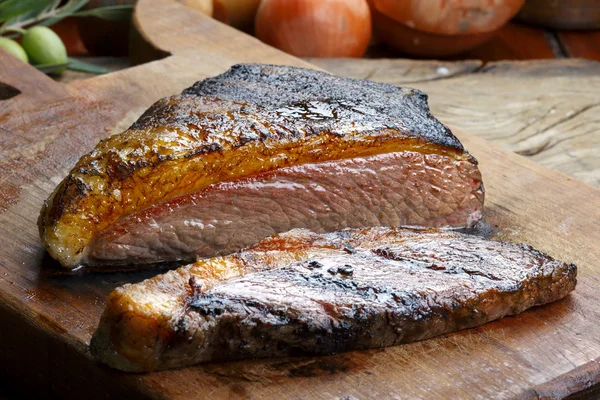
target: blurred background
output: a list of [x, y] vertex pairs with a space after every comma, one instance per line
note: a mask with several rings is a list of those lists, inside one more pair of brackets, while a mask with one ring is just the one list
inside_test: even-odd
[[[172, 0], [246, 32], [275, 47], [299, 57], [337, 57], [404, 58], [450, 60], [478, 59], [484, 61], [567, 58], [572, 56], [600, 61], [600, 0]], [[140, 53], [130, 40], [132, 36], [131, 16], [136, 0], [0, 0], [0, 45], [58, 79], [68, 81], [149, 61], [152, 56]], [[45, 26], [58, 35], [53, 38]], [[59, 43], [64, 43], [64, 55]]]

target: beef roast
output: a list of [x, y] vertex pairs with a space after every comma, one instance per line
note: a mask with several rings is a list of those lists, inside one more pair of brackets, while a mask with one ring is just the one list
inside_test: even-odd
[[440, 227], [461, 227], [473, 225], [481, 216], [484, 194], [476, 161], [446, 127], [430, 115], [426, 95], [417, 90], [366, 81], [342, 78], [312, 70], [270, 65], [238, 65], [222, 75], [201, 81], [181, 94], [158, 101], [129, 130], [100, 142], [93, 151], [83, 157], [45, 203], [39, 221], [41, 237], [50, 254], [68, 268], [84, 265], [153, 264], [227, 254], [253, 244], [266, 236], [294, 228], [309, 228], [320, 233], [351, 227], [397, 225]]
[[254, 247], [230, 256], [203, 260], [137, 284], [120, 287], [110, 295], [106, 309], [91, 342], [91, 351], [101, 361], [113, 367], [128, 371], [147, 371], [184, 366], [201, 362], [254, 358], [328, 354], [352, 350], [384, 347], [428, 338], [445, 333], [478, 325], [562, 298], [576, 287], [576, 266], [556, 260], [526, 245], [494, 241], [450, 231], [380, 228], [370, 228], [318, 235], [305, 230], [296, 230], [266, 239]]

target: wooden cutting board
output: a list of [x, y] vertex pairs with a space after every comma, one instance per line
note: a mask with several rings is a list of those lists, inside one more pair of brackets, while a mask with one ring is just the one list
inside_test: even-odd
[[141, 40], [154, 44], [164, 59], [93, 79], [61, 85], [0, 51], [0, 97], [22, 92], [0, 102], [0, 362], [0, 370], [5, 377], [20, 384], [23, 389], [44, 396], [103, 398], [110, 396], [133, 398], [419, 398], [560, 398], [579, 391], [598, 394], [600, 378], [600, 191], [462, 132], [456, 132], [467, 148], [479, 159], [487, 190], [485, 224], [496, 238], [526, 242], [563, 260], [578, 263], [580, 280], [576, 292], [564, 300], [480, 327], [417, 343], [378, 350], [356, 352], [317, 358], [263, 360], [200, 365], [184, 369], [147, 374], [126, 374], [96, 364], [86, 349], [110, 290], [126, 282], [136, 282], [155, 274], [151, 271], [132, 273], [84, 273], [72, 276], [60, 275], [56, 264], [44, 251], [38, 237], [36, 219], [43, 201], [79, 158], [107, 135], [123, 130], [157, 99], [180, 92], [195, 81], [222, 72], [237, 62], [260, 62], [308, 66], [304, 62], [263, 45], [258, 41], [169, 0], [140, 0], [135, 17]]

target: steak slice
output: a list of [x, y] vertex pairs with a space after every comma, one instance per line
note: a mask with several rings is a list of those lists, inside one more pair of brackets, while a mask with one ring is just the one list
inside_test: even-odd
[[201, 81], [181, 94], [158, 101], [126, 131], [100, 142], [93, 151], [82, 157], [44, 205], [38, 223], [42, 240], [49, 253], [68, 269], [83, 265], [116, 265], [192, 261], [195, 257], [231, 253], [275, 233], [306, 227], [322, 233], [350, 227], [408, 224], [429, 227], [463, 227], [472, 225], [481, 217], [484, 194], [477, 162], [445, 126], [430, 115], [426, 95], [417, 90], [366, 81], [336, 77], [322, 72], [290, 67], [265, 65], [238, 65], [222, 75]]
[[255, 177], [214, 185], [200, 192], [174, 199], [121, 219], [93, 239], [87, 251], [87, 260], [91, 265], [113, 264], [154, 263], [158, 261], [186, 260], [228, 254], [251, 245], [268, 236], [296, 228], [305, 228], [321, 233], [353, 228], [376, 226], [427, 226], [438, 227], [470, 225], [480, 219], [483, 193], [480, 188], [480, 173], [471, 163], [462, 161], [450, 165], [446, 157], [409, 152], [403, 152], [334, 161], [283, 168]]
[[91, 344], [91, 351], [99, 360], [113, 367], [127, 371], [148, 371], [185, 366], [194, 363], [252, 358], [321, 355], [353, 350], [384, 347], [425, 339], [449, 332], [477, 326], [566, 296], [576, 286], [576, 266], [559, 261], [526, 245], [495, 241], [450, 231], [380, 228], [370, 228], [318, 235], [305, 230], [296, 230], [269, 238], [254, 247], [229, 256], [203, 260], [134, 285], [125, 285], [112, 293]]

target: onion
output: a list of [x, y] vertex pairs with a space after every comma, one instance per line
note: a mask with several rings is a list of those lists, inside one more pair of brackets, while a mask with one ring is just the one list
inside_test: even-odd
[[371, 5], [379, 12], [413, 29], [434, 34], [449, 35], [466, 35], [477, 34], [494, 31], [503, 25], [517, 13], [523, 4], [524, 0], [392, 0], [370, 0]]
[[254, 27], [255, 17], [261, 0], [214, 0], [215, 6], [215, 18], [216, 18], [236, 28], [246, 31], [251, 31]]
[[459, 54], [472, 49], [480, 45], [491, 38], [496, 32], [489, 32], [477, 34], [463, 35], [442, 35], [425, 32], [414, 29], [384, 15], [373, 9], [372, 11], [374, 31], [374, 35], [383, 42], [407, 55], [429, 58], [447, 57], [452, 55]]
[[263, 0], [258, 10], [255, 27], [257, 37], [266, 43], [296, 56], [309, 57], [359, 57], [363, 56], [369, 43], [371, 34], [371, 24], [370, 11], [366, 0]]

